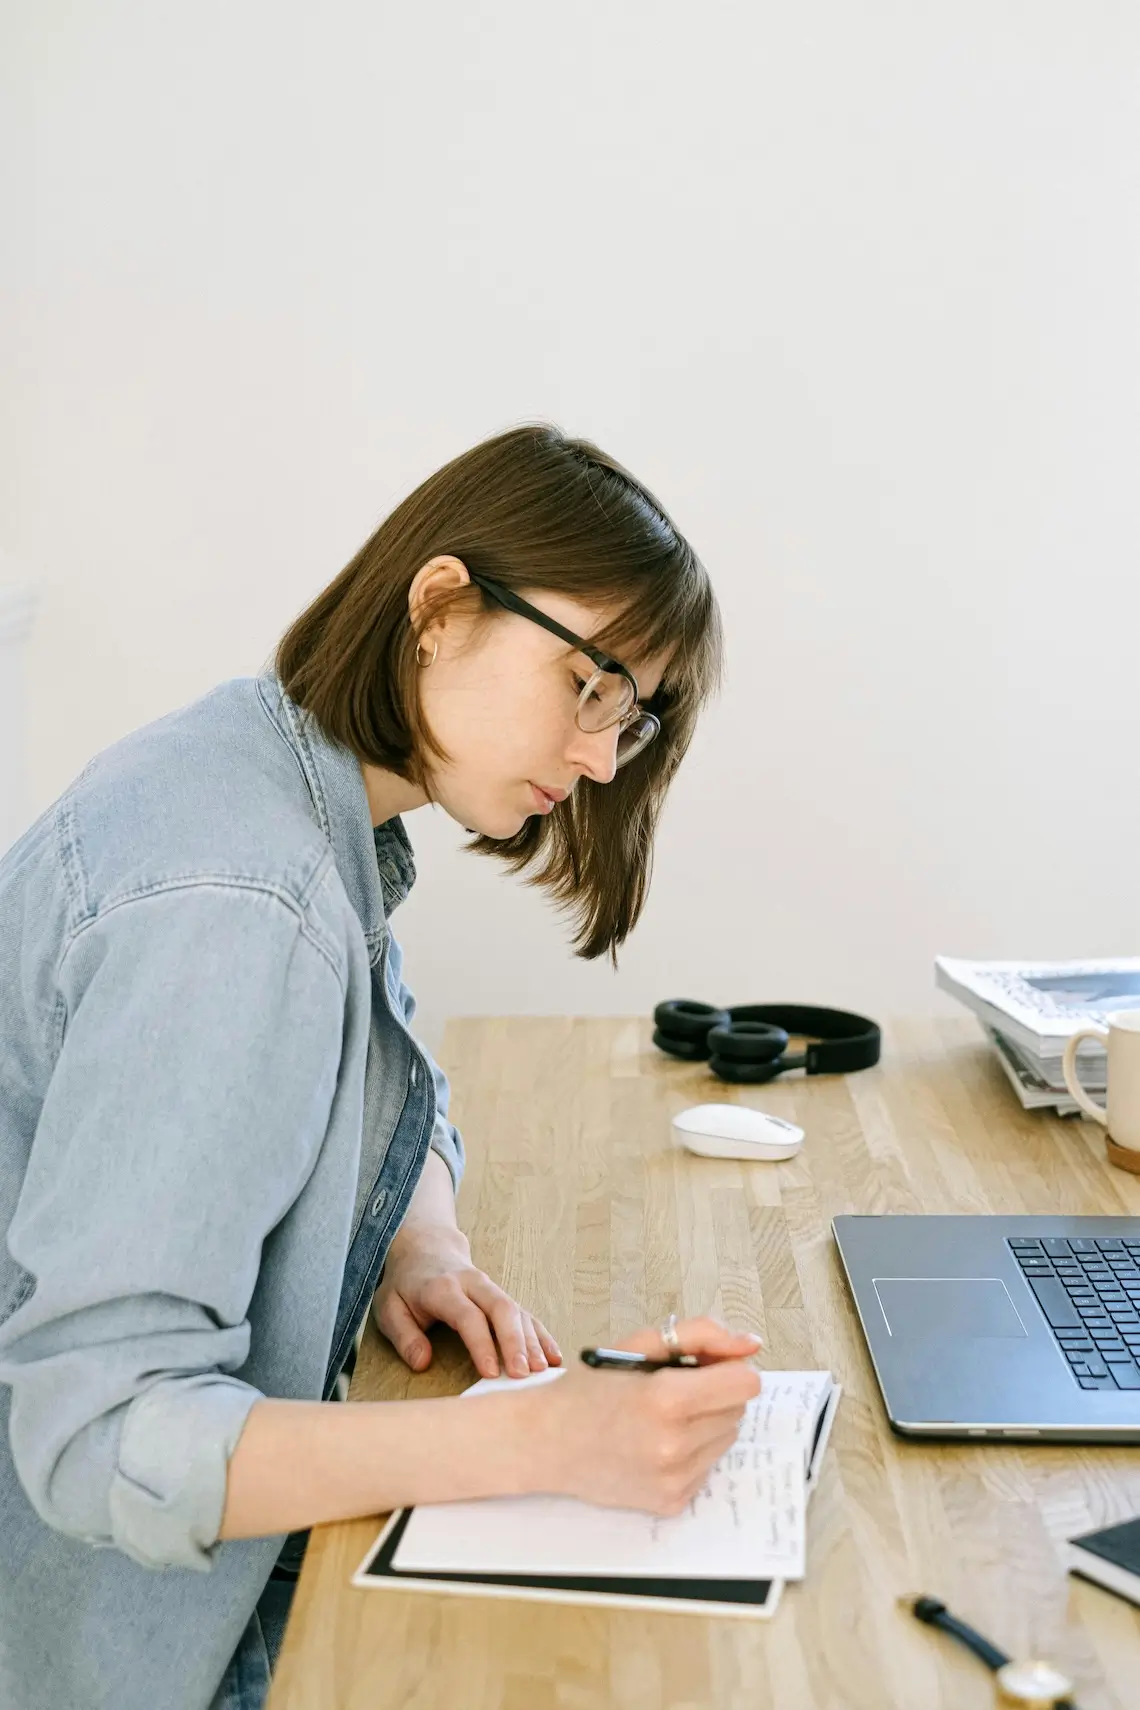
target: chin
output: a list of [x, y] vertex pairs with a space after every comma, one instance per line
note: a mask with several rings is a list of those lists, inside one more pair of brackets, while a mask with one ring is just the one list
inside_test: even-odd
[[506, 815], [502, 821], [493, 827], [487, 827], [482, 834], [487, 837], [499, 841], [504, 841], [517, 836], [531, 817], [541, 817], [536, 813], [532, 815], [513, 815], [508, 823]]
[[459, 814], [453, 816], [469, 834], [483, 836], [495, 841], [504, 841], [514, 837], [520, 832], [530, 817], [540, 817], [537, 813], [530, 815], [521, 815], [514, 811], [495, 816], [475, 816]]
[[436, 804], [470, 835], [482, 836], [495, 841], [504, 841], [516, 837], [530, 819], [543, 817], [538, 809], [532, 806], [528, 812], [520, 800], [521, 792], [504, 790], [493, 793], [489, 790], [481, 797], [474, 792], [466, 801], [439, 799]]

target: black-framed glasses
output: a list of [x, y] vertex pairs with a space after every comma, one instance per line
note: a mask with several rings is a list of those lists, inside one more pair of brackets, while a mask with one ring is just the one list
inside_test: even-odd
[[528, 619], [560, 638], [591, 661], [596, 668], [589, 678], [582, 679], [575, 717], [579, 728], [588, 733], [598, 732], [616, 724], [620, 726], [616, 754], [616, 766], [624, 766], [644, 749], [661, 730], [658, 717], [638, 704], [638, 684], [632, 671], [499, 583], [474, 573], [470, 579], [503, 608]]

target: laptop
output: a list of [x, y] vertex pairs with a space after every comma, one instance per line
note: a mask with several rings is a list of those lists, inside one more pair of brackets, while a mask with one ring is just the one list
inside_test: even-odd
[[831, 1225], [893, 1430], [907, 1436], [1039, 1439], [1098, 1442], [1140, 1441], [1140, 1217], [841, 1215]]

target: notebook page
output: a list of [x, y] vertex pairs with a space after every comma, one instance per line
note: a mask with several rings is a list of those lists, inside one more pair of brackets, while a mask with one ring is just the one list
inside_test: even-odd
[[[636, 1510], [612, 1509], [558, 1497], [502, 1498], [415, 1508], [391, 1564], [401, 1572], [517, 1573], [521, 1574], [800, 1579], [804, 1574], [806, 1461], [819, 1412], [831, 1387], [829, 1373], [764, 1373], [764, 1392], [748, 1404], [735, 1445], [712, 1468], [706, 1485], [682, 1515], [662, 1519]], [[519, 1380], [485, 1380], [466, 1393], [495, 1388], [520, 1388]], [[560, 1375], [557, 1369], [520, 1382], [550, 1381]]]
[[761, 1395], [748, 1404], [738, 1440], [777, 1442], [799, 1446], [805, 1477], [808, 1469], [816, 1426], [833, 1387], [830, 1372], [765, 1371]]
[[506, 1498], [416, 1507], [391, 1564], [401, 1572], [471, 1572], [621, 1577], [800, 1578], [804, 1571], [804, 1477], [799, 1453], [784, 1446], [754, 1445], [731, 1449], [713, 1471], [707, 1484], [683, 1514], [667, 1518], [553, 1497]]

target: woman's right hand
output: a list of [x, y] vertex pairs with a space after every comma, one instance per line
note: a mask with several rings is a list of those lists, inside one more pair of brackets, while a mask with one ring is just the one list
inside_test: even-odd
[[[593, 1370], [581, 1364], [532, 1392], [531, 1426], [537, 1425], [537, 1440], [530, 1443], [542, 1461], [541, 1489], [607, 1506], [639, 1508], [664, 1516], [679, 1514], [703, 1485], [711, 1467], [733, 1443], [747, 1402], [761, 1391], [761, 1374], [746, 1361], [758, 1351], [760, 1338], [731, 1332], [716, 1320], [702, 1317], [676, 1323], [680, 1352], [698, 1354], [702, 1365], [646, 1374]], [[669, 1357], [658, 1330], [644, 1330], [616, 1345], [657, 1358]]]

